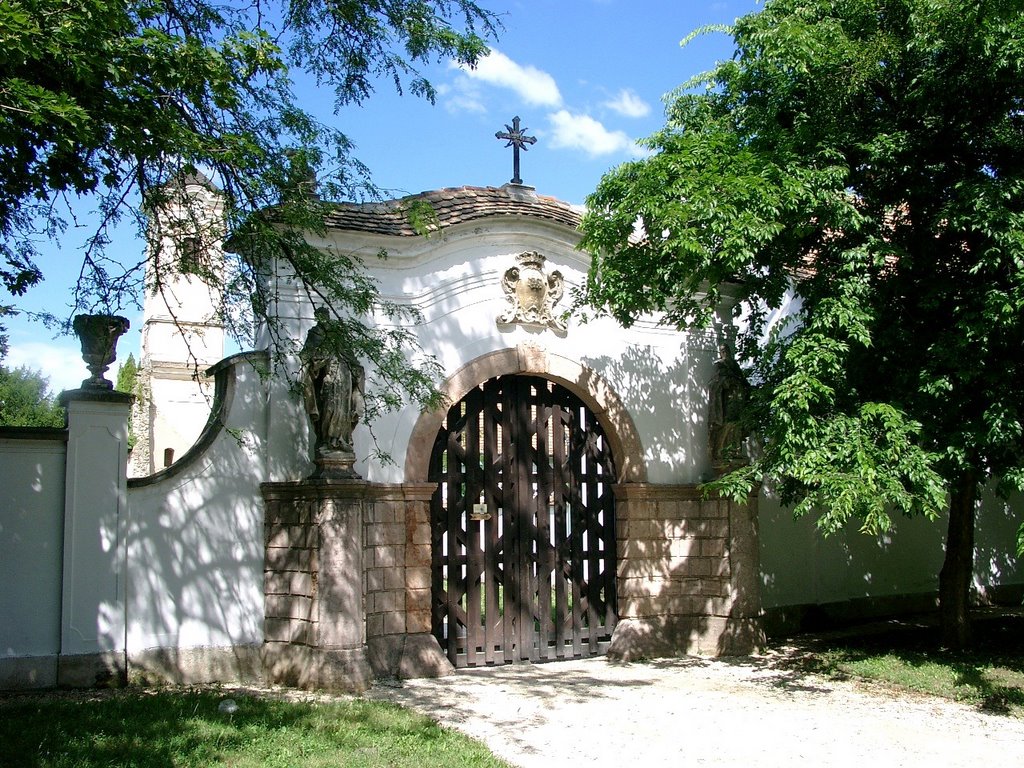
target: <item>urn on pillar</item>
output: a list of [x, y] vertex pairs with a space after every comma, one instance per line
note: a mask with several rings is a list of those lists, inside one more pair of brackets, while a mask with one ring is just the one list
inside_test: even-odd
[[125, 317], [105, 314], [84, 314], [75, 316], [73, 323], [73, 328], [81, 343], [82, 356], [92, 376], [82, 382], [81, 388], [88, 390], [113, 390], [113, 383], [106, 379], [103, 375], [116, 358], [116, 346], [118, 338], [128, 330], [130, 323]]

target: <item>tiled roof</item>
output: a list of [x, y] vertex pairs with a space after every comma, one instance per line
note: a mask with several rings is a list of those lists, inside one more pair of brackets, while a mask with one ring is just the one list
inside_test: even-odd
[[410, 220], [409, 210], [422, 203], [430, 204], [435, 216], [434, 227], [444, 228], [457, 224], [491, 217], [518, 216], [545, 219], [576, 229], [580, 222], [580, 213], [569, 205], [552, 197], [538, 195], [530, 188], [510, 184], [500, 187], [463, 187], [424, 192], [397, 200], [366, 204], [336, 203], [326, 218], [328, 228], [398, 236], [414, 236], [419, 235]]

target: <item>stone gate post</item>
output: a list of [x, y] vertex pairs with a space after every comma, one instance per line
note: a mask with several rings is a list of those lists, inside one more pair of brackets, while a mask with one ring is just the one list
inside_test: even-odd
[[608, 656], [625, 660], [696, 653], [706, 655], [740, 655], [752, 652], [764, 643], [761, 615], [759, 550], [756, 495], [742, 504], [719, 498], [706, 498], [696, 485], [659, 485], [638, 483], [615, 485], [617, 505], [618, 582], [619, 620], [612, 638]]
[[86, 687], [120, 682], [126, 678], [126, 627], [125, 604], [126, 563], [128, 418], [133, 395], [96, 388], [67, 391], [60, 397], [68, 412], [68, 431], [65, 493], [63, 577], [62, 582], [60, 654], [57, 673], [58, 686]]

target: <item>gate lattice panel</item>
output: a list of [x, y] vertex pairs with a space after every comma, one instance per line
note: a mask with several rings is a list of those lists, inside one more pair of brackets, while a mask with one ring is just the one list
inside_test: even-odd
[[546, 379], [528, 376], [502, 376], [477, 387], [450, 410], [436, 440], [431, 459], [430, 481], [439, 483], [432, 500], [432, 556], [433, 632], [456, 667], [574, 658], [604, 653], [616, 621], [614, 484], [615, 474], [608, 442], [595, 416], [572, 392]]

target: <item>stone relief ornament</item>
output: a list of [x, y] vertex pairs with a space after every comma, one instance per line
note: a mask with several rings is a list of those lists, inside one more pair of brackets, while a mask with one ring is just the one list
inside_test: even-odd
[[563, 296], [563, 276], [557, 269], [545, 274], [545, 257], [538, 252], [530, 251], [516, 256], [517, 266], [510, 267], [502, 276], [502, 287], [506, 295], [507, 307], [497, 319], [499, 326], [519, 323], [532, 326], [546, 327], [563, 334], [567, 329], [554, 312], [554, 307]]

